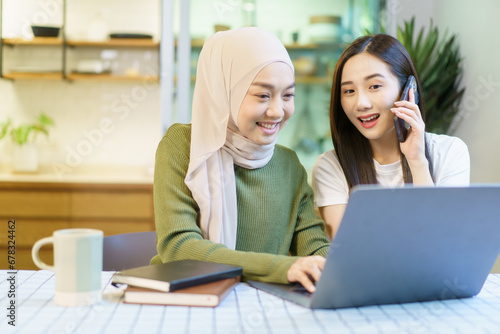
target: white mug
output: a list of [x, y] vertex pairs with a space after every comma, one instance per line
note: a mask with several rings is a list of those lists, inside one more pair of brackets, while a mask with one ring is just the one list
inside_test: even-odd
[[[34, 245], [32, 249], [32, 257], [35, 264], [41, 269], [51, 270], [55, 272], [56, 285], [55, 292], [55, 303], [62, 306], [76, 306], [89, 305], [100, 302], [102, 298], [101, 291], [101, 279], [103, 252], [103, 232], [95, 229], [84, 229], [77, 228], [73, 229], [65, 229], [54, 231], [53, 236], [38, 240]], [[54, 265], [50, 266], [40, 260], [38, 252], [43, 245], [53, 243], [54, 253]]]

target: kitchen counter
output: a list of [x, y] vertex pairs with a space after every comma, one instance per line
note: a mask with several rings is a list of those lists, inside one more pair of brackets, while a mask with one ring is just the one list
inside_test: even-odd
[[41, 166], [39, 172], [35, 173], [21, 173], [12, 171], [11, 165], [0, 164], [0, 182], [58, 183], [81, 183], [114, 184], [146, 184], [151, 185], [153, 182], [153, 166], [86, 166], [75, 168], [71, 168], [56, 170], [51, 166]]
[[[70, 228], [92, 228], [102, 230], [105, 236], [114, 234], [147, 231], [154, 231], [153, 184], [153, 172], [144, 167], [124, 166], [105, 166], [81, 167], [59, 176], [50, 166], [42, 167], [38, 173], [13, 173], [10, 166], [0, 165], [0, 222], [15, 221], [16, 253], [16, 269], [36, 269], [31, 257], [31, 249], [35, 241], [43, 237], [48, 237], [56, 230]], [[8, 230], [0, 230], [0, 254], [7, 254]], [[42, 249], [43, 260], [48, 263], [53, 258], [52, 249]], [[7, 257], [0, 257], [0, 268], [8, 268]]]

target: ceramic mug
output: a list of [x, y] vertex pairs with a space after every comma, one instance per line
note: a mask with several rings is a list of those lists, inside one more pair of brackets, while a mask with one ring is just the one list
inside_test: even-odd
[[[89, 305], [100, 302], [102, 298], [101, 291], [101, 279], [103, 252], [103, 232], [95, 229], [84, 229], [77, 228], [73, 229], [64, 229], [55, 231], [52, 237], [43, 238], [37, 241], [32, 248], [32, 257], [35, 264], [41, 269], [52, 270], [55, 274], [56, 283], [55, 294], [55, 303], [62, 306], [76, 306]], [[42, 246], [51, 243], [53, 244], [54, 252], [54, 266], [48, 265], [39, 259], [39, 251]]]

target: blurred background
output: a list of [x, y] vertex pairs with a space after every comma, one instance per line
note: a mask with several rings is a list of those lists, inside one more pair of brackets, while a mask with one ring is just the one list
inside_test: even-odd
[[[354, 39], [369, 32], [385, 32], [395, 36], [412, 20], [415, 40], [419, 31], [438, 30], [440, 39], [454, 36], [462, 70], [455, 83], [458, 90], [463, 89], [454, 118], [445, 112], [437, 118], [448, 118], [452, 125], [447, 128], [436, 126], [436, 131], [456, 135], [467, 143], [471, 156], [471, 183], [500, 183], [500, 157], [496, 150], [498, 118], [494, 114], [500, 102], [500, 70], [496, 64], [500, 49], [488, 36], [500, 29], [500, 24], [495, 16], [500, 6], [496, 0], [483, 0], [459, 3], [449, 0], [309, 0], [305, 1], [263, 0], [98, 0], [1, 0], [0, 86], [0, 131], [9, 122], [9, 129], [33, 126], [21, 145], [7, 130], [0, 142], [0, 220], [17, 219], [19, 252], [24, 254], [18, 265], [30, 267], [29, 250], [34, 241], [51, 234], [53, 229], [84, 226], [103, 229], [107, 235], [132, 231], [153, 230], [152, 186], [155, 149], [166, 128], [174, 122], [189, 123], [191, 98], [195, 80], [197, 58], [205, 39], [217, 31], [248, 26], [259, 26], [276, 34], [288, 49], [296, 69], [296, 113], [280, 136], [279, 143], [295, 149], [309, 173], [318, 155], [331, 148], [328, 114], [332, 73], [340, 53]], [[1, 246], [6, 245], [6, 229], [0, 231]], [[37, 27], [59, 28], [51, 31], [39, 31]]]
[[[296, 114], [280, 139], [281, 143], [295, 148], [309, 171], [318, 154], [330, 148], [328, 129], [328, 109], [331, 74], [337, 58], [346, 44], [368, 31], [377, 32], [381, 26], [394, 36], [397, 28], [415, 17], [415, 30], [428, 28], [432, 21], [439, 29], [440, 35], [455, 34], [463, 57], [463, 77], [460, 83], [465, 89], [455, 134], [463, 139], [470, 147], [472, 162], [471, 182], [497, 182], [500, 160], [491, 148], [496, 141], [495, 132], [496, 118], [492, 115], [499, 99], [500, 74], [493, 64], [498, 55], [498, 47], [485, 38], [499, 26], [492, 14], [500, 5], [492, 0], [483, 0], [458, 6], [452, 1], [413, 0], [389, 1], [345, 0], [341, 1], [315, 0], [293, 2], [248, 0], [187, 1], [188, 13], [181, 13], [180, 1], [84, 0], [2, 0], [2, 39], [33, 39], [31, 25], [62, 27], [64, 20], [65, 27], [58, 37], [65, 38], [68, 45], [7, 45], [4, 40], [2, 48], [2, 74], [5, 79], [12, 73], [36, 72], [40, 75], [64, 71], [65, 79], [24, 79], [0, 80], [1, 111], [0, 122], [11, 117], [14, 123], [32, 121], [43, 111], [56, 121], [49, 137], [39, 141], [40, 165], [45, 166], [58, 162], [64, 165], [79, 162], [79, 166], [112, 165], [142, 166], [147, 171], [153, 164], [156, 145], [165, 129], [173, 122], [189, 122], [191, 92], [182, 107], [178, 109], [176, 97], [184, 93], [172, 83], [173, 88], [163, 100], [171, 101], [169, 105], [162, 104], [162, 85], [171, 84], [158, 81], [161, 72], [176, 75], [179, 67], [188, 65], [191, 90], [195, 79], [197, 57], [204, 39], [218, 30], [254, 25], [267, 29], [279, 36], [288, 48], [297, 68]], [[175, 58], [173, 64], [160, 64], [160, 43], [164, 32], [178, 38], [181, 21], [188, 24], [187, 32], [191, 41], [189, 57]], [[115, 47], [107, 42], [111, 33], [124, 33], [150, 35], [152, 39], [150, 44]], [[6, 139], [0, 141], [1, 163], [4, 167], [13, 161], [13, 145]], [[82, 144], [93, 130], [98, 130], [103, 119], [110, 119], [110, 129], [90, 145]], [[96, 41], [96, 46], [70, 45], [79, 41]], [[98, 76], [74, 76], [86, 72], [102, 74]]]

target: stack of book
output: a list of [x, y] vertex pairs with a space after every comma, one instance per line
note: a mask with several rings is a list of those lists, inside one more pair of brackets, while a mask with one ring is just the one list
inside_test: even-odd
[[209, 262], [193, 260], [182, 260], [173, 262], [146, 266], [129, 269], [118, 272], [114, 275], [112, 280], [113, 284], [127, 284], [124, 294], [124, 303], [193, 306], [203, 306], [214, 307], [218, 305], [240, 281], [242, 273], [241, 267]]

